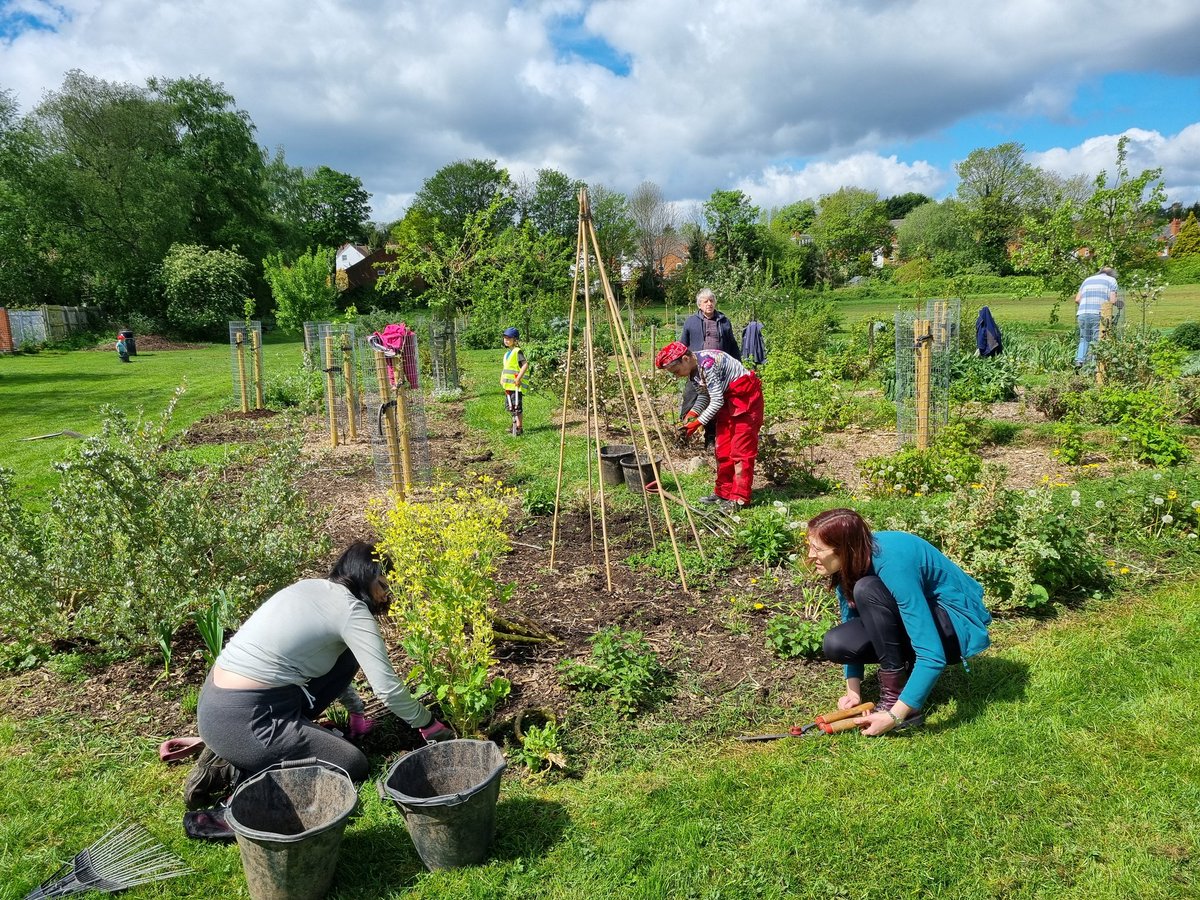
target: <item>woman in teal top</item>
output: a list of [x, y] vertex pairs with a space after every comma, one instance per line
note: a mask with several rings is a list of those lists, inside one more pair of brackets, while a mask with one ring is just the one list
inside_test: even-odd
[[852, 509], [832, 509], [818, 515], [808, 523], [808, 557], [818, 573], [828, 577], [839, 598], [843, 622], [824, 635], [824, 649], [827, 659], [845, 664], [846, 692], [839, 700], [839, 708], [848, 709], [862, 703], [861, 684], [865, 663], [878, 663], [881, 698], [874, 712], [857, 720], [866, 735], [877, 736], [899, 727], [920, 724], [927, 696], [946, 665], [974, 656], [990, 645], [987, 627], [992, 618], [982, 603], [983, 587], [931, 544], [914, 534], [895, 531], [872, 532], [864, 519]]

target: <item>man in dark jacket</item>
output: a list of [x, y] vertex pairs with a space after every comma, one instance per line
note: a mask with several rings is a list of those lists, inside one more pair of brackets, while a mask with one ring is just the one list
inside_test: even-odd
[[[679, 339], [690, 351], [709, 349], [721, 350], [740, 362], [741, 353], [735, 338], [732, 325], [728, 317], [718, 311], [714, 292], [709, 288], [702, 288], [696, 296], [697, 312], [688, 317], [683, 326]], [[680, 412], [681, 418], [696, 404], [697, 390], [692, 381], [688, 380], [685, 385]], [[715, 425], [711, 423], [705, 427], [705, 447], [710, 450], [715, 446], [716, 432]]]

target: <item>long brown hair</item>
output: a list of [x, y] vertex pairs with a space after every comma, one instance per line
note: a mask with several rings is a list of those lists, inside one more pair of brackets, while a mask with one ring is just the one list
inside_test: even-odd
[[853, 510], [845, 508], [837, 508], [822, 512], [809, 521], [807, 528], [810, 536], [817, 539], [836, 554], [840, 563], [840, 571], [830, 576], [830, 587], [841, 587], [846, 600], [852, 603], [854, 584], [871, 570], [874, 542], [870, 528], [860, 514]]

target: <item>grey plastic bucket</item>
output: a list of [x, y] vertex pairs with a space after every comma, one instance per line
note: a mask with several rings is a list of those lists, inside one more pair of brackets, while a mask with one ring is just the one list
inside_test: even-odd
[[251, 777], [233, 792], [225, 819], [235, 833], [250, 895], [253, 900], [318, 900], [326, 895], [332, 882], [346, 824], [357, 803], [358, 794], [347, 772], [332, 764], [313, 759], [280, 763]]
[[423, 864], [431, 870], [479, 864], [487, 858], [494, 837], [496, 812], [501, 776], [506, 767], [505, 757], [493, 742], [478, 740], [451, 740], [426, 746], [404, 756], [393, 765], [380, 785], [380, 793], [394, 800], [403, 813], [410, 836]]
[[[629, 454], [621, 459], [624, 481], [630, 490], [636, 492], [642, 492], [645, 484], [655, 480], [654, 469], [647, 458], [633, 454]], [[661, 469], [662, 457], [655, 457], [654, 466]]]
[[618, 485], [625, 481], [620, 460], [627, 455], [632, 454], [635, 449], [632, 445], [600, 446], [600, 475], [603, 482], [608, 485]]

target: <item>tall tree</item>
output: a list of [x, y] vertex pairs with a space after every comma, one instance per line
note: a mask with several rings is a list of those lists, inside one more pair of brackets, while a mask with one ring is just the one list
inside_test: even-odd
[[964, 161], [956, 165], [959, 182], [956, 194], [963, 205], [964, 221], [977, 247], [979, 259], [998, 272], [1009, 272], [1008, 248], [1015, 240], [1023, 217], [1035, 208], [1046, 205], [1049, 195], [1046, 179], [1039, 170], [1025, 162], [1023, 145], [1016, 142], [1007, 142], [992, 148], [973, 150]]
[[1174, 240], [1171, 250], [1172, 258], [1190, 257], [1200, 254], [1200, 225], [1194, 212], [1189, 212]]
[[592, 220], [604, 265], [611, 282], [615, 285], [619, 282], [622, 260], [635, 252], [637, 226], [630, 213], [625, 195], [607, 188], [602, 183], [588, 187], [588, 197]]
[[177, 156], [191, 183], [190, 239], [209, 247], [239, 247], [245, 255], [258, 260], [267, 249], [269, 208], [262, 151], [254, 139], [254, 128], [248, 113], [235, 107], [235, 100], [222, 86], [204, 78], [193, 77], [177, 79], [148, 79], [149, 94], [164, 101], [171, 109], [177, 133]]
[[946, 266], [957, 270], [968, 259], [971, 246], [971, 240], [964, 225], [961, 204], [951, 197], [940, 203], [929, 202], [912, 209], [896, 229], [899, 258], [904, 261], [920, 258], [933, 260], [941, 258], [949, 264], [953, 261], [958, 264]]
[[179, 334], [191, 336], [215, 336], [221, 327], [242, 314], [249, 289], [248, 276], [251, 264], [233, 250], [213, 249], [193, 244], [174, 244], [163, 259], [161, 275], [167, 320]]
[[173, 110], [138, 87], [101, 81], [76, 70], [68, 73], [60, 91], [47, 96], [30, 118], [39, 138], [27, 188], [37, 199], [38, 212], [45, 223], [42, 251], [70, 260], [78, 276], [78, 290], [121, 311], [154, 311], [158, 268], [170, 245], [186, 238], [190, 226], [191, 196], [187, 171], [178, 164], [176, 125]]
[[302, 228], [310, 242], [322, 246], [336, 247], [345, 242], [358, 242], [364, 240], [368, 231], [370, 194], [364, 190], [360, 179], [325, 166], [320, 166], [311, 174], [306, 176], [300, 185], [299, 196]]
[[759, 208], [753, 205], [748, 197], [740, 190], [715, 190], [703, 207], [709, 234], [717, 260], [727, 265], [739, 262], [755, 262], [762, 256], [762, 241], [758, 232]]
[[574, 241], [578, 222], [578, 191], [582, 183], [555, 169], [539, 169], [535, 182], [521, 186], [517, 191], [516, 205], [518, 222], [531, 224], [539, 234], [550, 234]]
[[888, 197], [884, 202], [889, 220], [903, 219], [915, 208], [932, 202], [933, 198], [917, 192], [907, 192], [903, 194]]
[[644, 276], [653, 278], [662, 276], [662, 263], [668, 237], [674, 233], [674, 211], [665, 201], [660, 187], [652, 182], [647, 181], [640, 184], [629, 198], [628, 207], [630, 215], [636, 226], [636, 258]]
[[270, 285], [276, 306], [276, 320], [281, 328], [300, 328], [306, 321], [318, 321], [331, 318], [336, 310], [337, 287], [334, 281], [335, 249], [330, 247], [307, 250], [290, 263], [286, 262], [283, 254], [277, 251], [263, 260], [264, 277]]
[[[443, 167], [425, 181], [417, 193], [411, 207], [423, 214], [425, 220], [435, 222], [440, 230], [454, 237], [462, 235], [470, 218], [490, 209], [488, 226], [497, 232], [512, 223], [512, 186], [508, 172], [496, 166], [495, 160], [470, 159], [457, 161]], [[496, 203], [498, 198], [504, 202]]]
[[808, 233], [817, 216], [817, 206], [811, 199], [804, 199], [769, 212], [769, 228], [787, 238], [797, 238]]
[[859, 270], [858, 261], [860, 257], [888, 244], [892, 234], [885, 207], [875, 192], [853, 187], [844, 187], [833, 193], [821, 197], [819, 213], [810, 230], [816, 245], [826, 259], [830, 276], [839, 280]]

